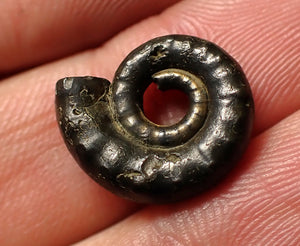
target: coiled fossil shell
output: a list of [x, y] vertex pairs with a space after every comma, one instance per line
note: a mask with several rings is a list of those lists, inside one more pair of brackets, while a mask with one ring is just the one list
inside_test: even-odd
[[[251, 133], [254, 115], [254, 105], [250, 88], [242, 69], [232, 57], [213, 43], [194, 37], [182, 35], [169, 35], [150, 40], [130, 53], [121, 64], [116, 73], [112, 84], [103, 78], [89, 77], [70, 77], [59, 80], [56, 86], [56, 105], [57, 117], [66, 145], [79, 164], [95, 181], [117, 195], [144, 203], [159, 203], [176, 201], [203, 192], [221, 180], [239, 160], [246, 149]], [[175, 89], [183, 90], [189, 97], [190, 107], [184, 118], [176, 124], [169, 126], [157, 125], [147, 119], [143, 112], [143, 94], [153, 80], [162, 90]]]

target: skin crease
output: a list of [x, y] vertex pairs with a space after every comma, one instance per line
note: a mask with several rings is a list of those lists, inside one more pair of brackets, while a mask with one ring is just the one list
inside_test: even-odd
[[[5, 9], [0, 16], [0, 31], [1, 29], [0, 44], [1, 50], [0, 73], [9, 74], [15, 71], [38, 65], [45, 62], [68, 55], [87, 48], [91, 48], [97, 46], [128, 26], [142, 19], [157, 13], [172, 4], [179, 1], [177, 0], [152, 1], [142, 0], [138, 1], [134, 0], [105, 0], [97, 1], [93, 0], [79, 1], [64, 1], [56, 0], [48, 1], [26, 0], [0, 0], [0, 9]], [[13, 50], [19, 55], [15, 56], [10, 52]], [[10, 42], [6, 42], [9, 38]]]
[[[197, 1], [188, 0], [172, 5], [159, 14], [135, 24], [118, 34], [114, 30], [113, 37], [103, 45], [103, 38], [94, 38], [99, 47], [63, 59], [64, 54], [70, 53], [69, 47], [61, 47], [62, 51], [55, 54], [61, 59], [12, 76], [0, 82], [0, 216], [0, 245], [64, 245], [77, 242], [81, 245], [220, 245], [271, 245], [296, 245], [300, 240], [300, 109], [300, 67], [300, 34], [299, 19], [300, 4], [298, 0], [283, 1], [279, 0], [231, 1]], [[256, 118], [253, 137], [247, 152], [237, 168], [219, 185], [206, 193], [192, 199], [175, 204], [143, 207], [114, 196], [97, 185], [77, 166], [65, 147], [57, 126], [54, 110], [54, 88], [56, 80], [66, 76], [86, 75], [99, 76], [112, 80], [115, 70], [128, 52], [142, 43], [154, 37], [171, 33], [187, 34], [210, 40], [221, 46], [241, 64], [252, 88], [256, 109]], [[39, 62], [53, 59], [42, 47], [47, 46], [44, 40], [40, 40], [39, 46], [35, 45], [41, 32], [37, 28], [37, 33], [28, 38], [26, 48], [12, 42], [9, 46], [0, 42], [0, 53], [16, 56], [21, 52], [25, 54], [28, 46], [35, 52], [41, 50]], [[178, 99], [156, 117], [162, 123], [169, 124], [180, 118], [184, 112], [184, 107], [179, 110], [175, 107], [182, 104]], [[23, 17], [13, 26], [0, 20], [7, 37], [18, 30], [20, 34], [26, 31], [18, 26]], [[1, 70], [2, 74], [11, 69], [28, 66], [32, 54], [26, 59], [8, 62], [10, 68]], [[66, 30], [75, 30], [73, 24], [63, 21], [59, 24]], [[46, 9], [33, 17], [41, 20], [45, 18]], [[125, 19], [115, 23], [117, 31], [123, 28]], [[54, 35], [51, 42], [60, 44], [62, 38]], [[80, 44], [71, 52], [88, 47]], [[133, 3], [127, 7], [127, 12], [135, 8]], [[64, 6], [57, 5], [61, 12], [67, 11]], [[155, 100], [154, 92], [147, 101]], [[95, 29], [85, 30], [93, 35]], [[46, 28], [51, 29], [51, 21]], [[100, 14], [94, 9], [94, 15]], [[106, 12], [104, 7], [99, 12]], [[84, 17], [81, 21], [84, 27]]]

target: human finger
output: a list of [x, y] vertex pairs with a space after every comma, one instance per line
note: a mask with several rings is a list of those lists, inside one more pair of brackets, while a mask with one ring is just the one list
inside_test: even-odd
[[[224, 10], [213, 6], [214, 2], [205, 5], [198, 1], [190, 1], [187, 6], [179, 4], [160, 15], [146, 20], [123, 32], [99, 49], [88, 51], [66, 59], [41, 67], [2, 81], [0, 88], [0, 102], [2, 114], [1, 128], [1, 182], [6, 183], [1, 192], [6, 200], [18, 201], [25, 197], [33, 197], [25, 203], [15, 202], [13, 207], [4, 203], [0, 204], [8, 218], [20, 218], [27, 213], [36, 215], [22, 221], [14, 220], [0, 225], [7, 230], [0, 230], [6, 238], [18, 239], [25, 244], [30, 242], [30, 236], [34, 237], [44, 244], [64, 243], [81, 238], [106, 227], [132, 212], [135, 207], [121, 199], [117, 200], [93, 183], [87, 183], [88, 178], [81, 172], [69, 155], [59, 135], [54, 116], [54, 84], [60, 77], [79, 75], [91, 75], [104, 77], [111, 80], [116, 67], [128, 52], [144, 41], [156, 36], [172, 33], [185, 33], [212, 40], [224, 48], [240, 62], [248, 77], [254, 94], [256, 105], [256, 132], [262, 131], [290, 114], [299, 107], [297, 80], [300, 73], [295, 73], [294, 61], [298, 59], [296, 53], [299, 42], [294, 32], [297, 13], [294, 9], [295, 1], [290, 1], [288, 9], [286, 3], [278, 2], [278, 5], [272, 5], [269, 11], [258, 16], [254, 10], [262, 6], [265, 1], [258, 1], [252, 10], [244, 1], [238, 5], [226, 5], [228, 9]], [[250, 47], [245, 41], [250, 34], [255, 35], [257, 26], [244, 34], [243, 29], [248, 23], [258, 19], [261, 29], [272, 27], [272, 33], [263, 40], [255, 39]], [[276, 44], [275, 36], [283, 30], [290, 35], [286, 42], [295, 48], [286, 50], [285, 61], [278, 54], [279, 50], [268, 49]], [[254, 51], [267, 57], [273, 57], [274, 63], [280, 68], [274, 73], [269, 72], [272, 64], [264, 63], [251, 55]], [[48, 195], [45, 191], [47, 186], [46, 180], [51, 180], [53, 192]], [[279, 22], [283, 17], [276, 13], [282, 9], [289, 10], [281, 12], [290, 24]], [[68, 213], [64, 213], [64, 207], [59, 206], [62, 199], [68, 199], [63, 203], [69, 205]], [[283, 96], [269, 89], [278, 86], [283, 89]], [[215, 29], [210, 28], [217, 20], [224, 25]], [[225, 37], [235, 37], [230, 42], [223, 38], [223, 29], [228, 32]], [[82, 208], [78, 200], [89, 206], [92, 210]], [[77, 224], [77, 227], [70, 227], [78, 221], [85, 221], [87, 225]], [[236, 15], [237, 20], [228, 19], [228, 14]], [[78, 194], [74, 184], [83, 188]], [[116, 208], [111, 205], [112, 201], [118, 201]], [[286, 73], [281, 73], [281, 66], [285, 66]], [[47, 220], [41, 220], [39, 216], [47, 216]], [[180, 23], [174, 16], [181, 17]], [[264, 97], [273, 98], [267, 102]], [[285, 47], [280, 46], [282, 54]], [[60, 171], [62, 175], [53, 175]], [[254, 63], [256, 70], [251, 69]], [[264, 108], [272, 109], [271, 113]], [[84, 220], [88, 217], [93, 221]], [[48, 225], [54, 225], [51, 230]], [[201, 9], [201, 13], [194, 10]], [[235, 26], [234, 30], [228, 26]]]
[[34, 66], [55, 59], [65, 56], [84, 49], [100, 46], [105, 41], [123, 29], [140, 20], [159, 13], [179, 0], [153, 1], [143, 0], [139, 1], [115, 0], [59, 1], [14, 0], [15, 1], [3, 0], [0, 3], [0, 9], [4, 10], [0, 16], [0, 52], [1, 56], [0, 65], [0, 76], [7, 75], [19, 70]]

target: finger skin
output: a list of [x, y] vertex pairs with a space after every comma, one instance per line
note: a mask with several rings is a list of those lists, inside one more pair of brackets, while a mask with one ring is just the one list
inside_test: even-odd
[[195, 245], [199, 246], [206, 245], [228, 245], [298, 245], [300, 238], [300, 130], [300, 110], [272, 128], [253, 139], [246, 155], [242, 161], [240, 167], [218, 188], [198, 197], [188, 201], [172, 205], [148, 207], [138, 212], [125, 220], [98, 234], [77, 244], [77, 246], [108, 245], [132, 246], [137, 245]]
[[[111, 80], [118, 65], [129, 52], [143, 42], [153, 37], [170, 33], [186, 33], [213, 41], [221, 46], [236, 58], [244, 69], [252, 87], [256, 106], [256, 133], [261, 132], [289, 115], [300, 107], [299, 69], [296, 65], [300, 48], [298, 30], [298, 1], [263, 1], [242, 1], [224, 6], [212, 1], [208, 4], [201, 1], [186, 1], [174, 6], [160, 15], [146, 20], [121, 33], [101, 47], [95, 50], [90, 50], [57, 62], [42, 66], [2, 81], [0, 85], [0, 110], [1, 114], [0, 129], [0, 201], [0, 212], [5, 215], [0, 221], [0, 244], [6, 245], [30, 245], [33, 239], [39, 245], [61, 245], [76, 241], [108, 226], [132, 212], [137, 206], [115, 197], [92, 182], [79, 168], [68, 152], [59, 133], [54, 112], [54, 87], [57, 80], [65, 76], [88, 75], [103, 77]], [[285, 44], [273, 49], [283, 36]], [[258, 28], [264, 37], [256, 39]], [[209, 207], [212, 198], [204, 198]], [[264, 4], [270, 4], [269, 8], [265, 9]], [[263, 57], [270, 61], [265, 63]], [[252, 37], [252, 43], [247, 42]]]
[[162, 91], [158, 89], [156, 84], [152, 83], [147, 89], [144, 94], [143, 101], [143, 106], [145, 116], [150, 120], [155, 123], [161, 125], [170, 125], [178, 123], [185, 115], [188, 111], [190, 103], [189, 104], [189, 99], [188, 95], [181, 91], [177, 90], [172, 90]]
[[179, 0], [154, 1], [114, 0], [90, 0], [82, 1], [72, 0], [68, 1], [50, 0], [43, 1], [35, 0], [0, 0], [0, 9], [5, 9], [0, 16], [0, 52], [1, 56], [0, 65], [0, 75], [6, 75], [15, 71], [29, 67], [71, 54], [78, 51], [100, 45], [116, 33], [136, 22], [151, 15], [160, 13], [164, 9]]

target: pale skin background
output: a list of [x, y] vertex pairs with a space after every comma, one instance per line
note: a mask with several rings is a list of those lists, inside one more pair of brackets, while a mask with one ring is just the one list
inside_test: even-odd
[[[163, 0], [67, 0], [0, 0], [0, 34], [0, 130], [0, 245], [44, 245], [66, 245], [77, 242], [77, 246], [99, 245], [299, 245], [300, 241], [300, 38], [300, 0], [189, 0], [183, 1]], [[83, 75], [101, 76], [111, 80], [118, 65], [133, 48], [154, 37], [172, 33], [189, 34], [215, 42], [229, 52], [242, 66], [249, 80], [255, 100], [256, 114], [253, 136], [246, 154], [230, 175], [218, 186], [202, 195], [176, 204], [143, 206], [118, 198], [96, 184], [80, 169], [66, 149], [56, 123], [54, 107], [54, 89], [56, 80], [66, 76]], [[172, 99], [162, 111], [151, 116], [161, 123], [172, 123], [184, 114], [183, 102]]]

